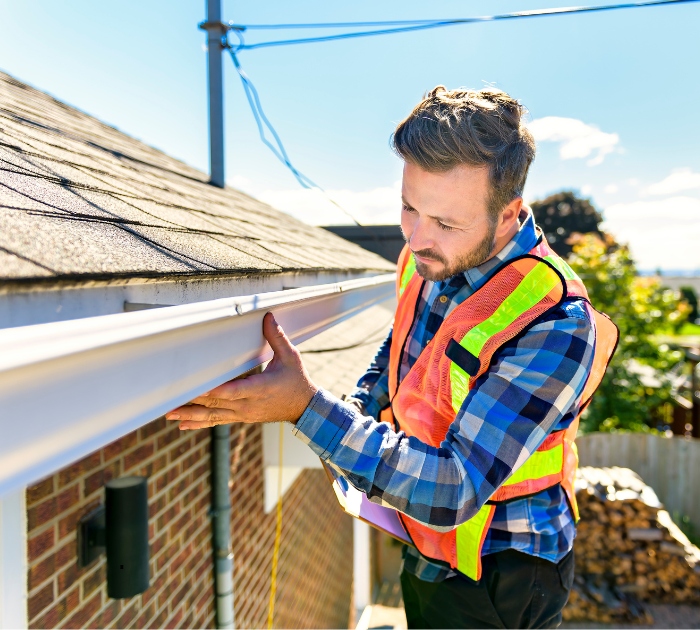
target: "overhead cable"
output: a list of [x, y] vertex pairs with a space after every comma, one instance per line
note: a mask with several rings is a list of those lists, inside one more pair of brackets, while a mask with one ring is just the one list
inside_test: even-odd
[[497, 21], [543, 17], [572, 14], [588, 13], [666, 5], [694, 3], [700, 0], [646, 0], [638, 2], [632, 2], [603, 5], [551, 8], [517, 12], [487, 16], [437, 20], [411, 21], [324, 23], [310, 24], [268, 24], [244, 25], [231, 23], [228, 28], [237, 33], [248, 30], [277, 29], [345, 28], [360, 28], [368, 26], [389, 26], [392, 28], [379, 28], [375, 30], [332, 34], [330, 35], [292, 39], [272, 40], [249, 44], [242, 43], [235, 47], [236, 51], [300, 44], [321, 42], [409, 32], [466, 24]]
[[[241, 79], [246, 96], [258, 128], [260, 139], [273, 153], [292, 173], [302, 187], [317, 190], [331, 203], [352, 220], [358, 227], [365, 227], [347, 210], [337, 202], [320, 186], [297, 169], [291, 162], [280, 137], [272, 124], [264, 113], [257, 90], [251, 80], [243, 69], [238, 59], [234, 48], [229, 46], [228, 49], [235, 67]], [[266, 127], [272, 136], [274, 143], [268, 139], [265, 133]]]

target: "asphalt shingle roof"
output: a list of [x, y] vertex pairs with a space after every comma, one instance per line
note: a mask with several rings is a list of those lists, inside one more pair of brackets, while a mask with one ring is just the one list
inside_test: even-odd
[[80, 279], [179, 276], [202, 276], [299, 271], [337, 270], [391, 272], [395, 267], [382, 258], [319, 228], [311, 227], [233, 188], [219, 189], [208, 184], [206, 175], [102, 122], [0, 72], [0, 280]]

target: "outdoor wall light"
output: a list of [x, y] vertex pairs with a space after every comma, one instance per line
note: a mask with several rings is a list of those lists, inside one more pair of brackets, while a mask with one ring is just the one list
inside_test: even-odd
[[80, 520], [78, 532], [79, 557], [78, 562], [81, 567], [87, 566], [106, 550], [107, 559], [107, 593], [110, 598], [129, 598], [144, 592], [149, 586], [150, 577], [149, 566], [148, 510], [147, 477], [130, 476], [112, 480], [105, 485], [105, 505], [98, 508]]

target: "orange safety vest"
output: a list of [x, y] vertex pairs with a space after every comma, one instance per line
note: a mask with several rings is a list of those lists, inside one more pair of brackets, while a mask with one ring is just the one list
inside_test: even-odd
[[[505, 263], [484, 285], [450, 313], [403, 380], [399, 380], [401, 357], [416, 315], [416, 306], [423, 288], [423, 280], [416, 272], [415, 261], [408, 247], [404, 247], [398, 262], [397, 285], [398, 300], [390, 353], [389, 391], [391, 406], [383, 411], [380, 420], [389, 422], [396, 421], [402, 431], [434, 447], [439, 447], [468, 393], [478, 377], [488, 370], [494, 353], [504, 344], [531, 326], [544, 314], [568, 298], [583, 298], [596, 334], [592, 367], [583, 392], [581, 410], [585, 408], [601, 381], [617, 343], [618, 331], [609, 318], [592, 307], [583, 283], [567, 263], [550, 249], [543, 235], [536, 246], [527, 254]], [[475, 580], [481, 577], [481, 550], [498, 502], [533, 494], [560, 483], [565, 491], [576, 521], [579, 517], [573, 485], [579, 457], [574, 443], [579, 423], [578, 415], [568, 429], [551, 433], [544, 442], [498, 489], [472, 518], [444, 534], [405, 515], [399, 516], [421, 555], [448, 565]]]

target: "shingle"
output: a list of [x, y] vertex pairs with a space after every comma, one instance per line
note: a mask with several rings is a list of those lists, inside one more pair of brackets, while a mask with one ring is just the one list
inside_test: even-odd
[[35, 277], [52, 273], [57, 276], [161, 275], [188, 274], [275, 273], [281, 271], [353, 270], [392, 271], [395, 267], [383, 259], [321, 229], [303, 223], [239, 191], [209, 186], [206, 175], [90, 116], [0, 72], [0, 247], [4, 248], [0, 278]]
[[0, 249], [0, 268], [2, 271], [2, 276], [9, 279], [43, 277], [52, 275], [51, 271], [29, 260], [22, 258], [11, 252], [6, 250]]

